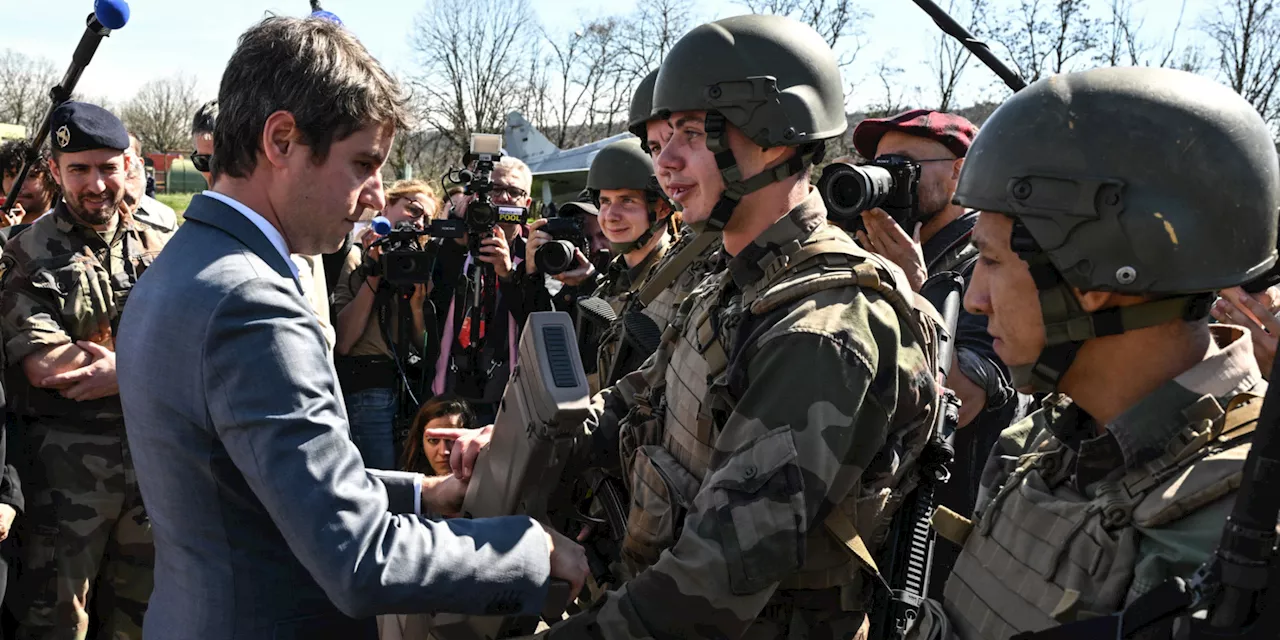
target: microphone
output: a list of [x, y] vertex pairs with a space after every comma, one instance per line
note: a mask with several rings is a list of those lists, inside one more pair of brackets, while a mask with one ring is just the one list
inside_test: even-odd
[[383, 236], [388, 235], [392, 230], [392, 225], [386, 217], [382, 216], [378, 216], [372, 219], [371, 227], [378, 235]]
[[130, 16], [130, 8], [126, 0], [94, 0], [94, 14], [97, 20], [102, 26], [115, 31], [125, 26]]
[[310, 4], [312, 8], [312, 12], [310, 17], [329, 20], [339, 25], [343, 25], [343, 22], [334, 14], [321, 8], [319, 0], [310, 0]]

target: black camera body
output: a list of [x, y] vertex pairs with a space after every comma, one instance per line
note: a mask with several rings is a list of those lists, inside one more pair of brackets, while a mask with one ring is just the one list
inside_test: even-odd
[[392, 286], [406, 287], [429, 282], [431, 278], [435, 260], [435, 251], [424, 249], [418, 242], [418, 237], [427, 236], [443, 238], [461, 238], [466, 230], [463, 221], [450, 219], [432, 221], [425, 230], [419, 230], [409, 221], [402, 221], [372, 246], [384, 246], [375, 275], [381, 275]]
[[590, 248], [580, 219], [573, 217], [553, 217], [540, 229], [552, 236], [553, 240], [540, 246], [535, 253], [535, 265], [540, 272], [550, 275], [557, 275], [573, 269], [575, 263], [576, 251], [580, 251], [585, 255], [589, 254]]
[[921, 166], [905, 156], [885, 155], [861, 166], [837, 161], [823, 170], [818, 183], [818, 189], [827, 209], [829, 219], [848, 228], [862, 230], [861, 211], [880, 207], [904, 229], [911, 233], [911, 226], [919, 216], [919, 186]]

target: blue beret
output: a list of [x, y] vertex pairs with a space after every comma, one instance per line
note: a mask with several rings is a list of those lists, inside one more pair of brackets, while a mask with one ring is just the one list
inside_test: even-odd
[[52, 112], [50, 128], [52, 147], [55, 152], [68, 153], [97, 149], [126, 150], [130, 145], [128, 133], [122, 122], [113, 114], [100, 106], [81, 102], [64, 102]]

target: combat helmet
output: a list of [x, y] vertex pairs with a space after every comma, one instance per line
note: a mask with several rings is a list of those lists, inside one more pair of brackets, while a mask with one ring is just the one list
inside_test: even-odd
[[[783, 16], [749, 15], [728, 18], [701, 25], [682, 37], [671, 49], [656, 78], [653, 99], [653, 115], [661, 117], [680, 111], [706, 111], [706, 144], [716, 157], [726, 188], [705, 226], [718, 231], [726, 225], [738, 201], [745, 195], [799, 173], [822, 159], [826, 140], [840, 136], [847, 129], [842, 81], [835, 55], [822, 37], [810, 26]], [[732, 123], [760, 147], [795, 146], [800, 148], [788, 163], [744, 179], [728, 145], [726, 126]]]
[[654, 86], [658, 73], [658, 69], [654, 69], [641, 80], [636, 89], [630, 105], [628, 121], [628, 131], [640, 139], [641, 147], [647, 150], [647, 123], [656, 117], [652, 112]]
[[613, 243], [612, 250], [615, 254], [624, 254], [647, 244], [667, 224], [666, 217], [659, 218], [657, 210], [657, 202], [665, 202], [671, 211], [674, 207], [666, 193], [660, 188], [655, 175], [652, 159], [641, 147], [637, 140], [627, 139], [609, 144], [599, 151], [593, 160], [587, 176], [587, 186], [593, 203], [598, 207], [601, 190], [630, 189], [644, 192], [650, 226], [640, 237], [628, 243]]
[[[1277, 217], [1280, 207], [1280, 169], [1269, 129], [1252, 105], [1229, 88], [1195, 74], [1170, 69], [1108, 68], [1052, 76], [1035, 82], [1009, 99], [993, 113], [970, 148], [953, 201], [966, 207], [1005, 214], [1015, 219], [1010, 246], [1029, 264], [1039, 292], [1047, 343], [1036, 364], [1012, 368], [1016, 382], [1044, 391], [1054, 390], [1085, 340], [1160, 324], [1179, 317], [1191, 320], [1206, 318], [1216, 290], [1252, 281], [1276, 263]], [[1081, 308], [1071, 290], [1106, 291], [1154, 298], [1146, 303], [1089, 313]]]

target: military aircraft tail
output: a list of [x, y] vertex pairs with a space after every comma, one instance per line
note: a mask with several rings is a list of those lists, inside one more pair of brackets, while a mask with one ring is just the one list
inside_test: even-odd
[[528, 162], [544, 156], [553, 154], [561, 150], [526, 120], [520, 112], [514, 111], [507, 114], [504, 135], [504, 145], [508, 154]]

